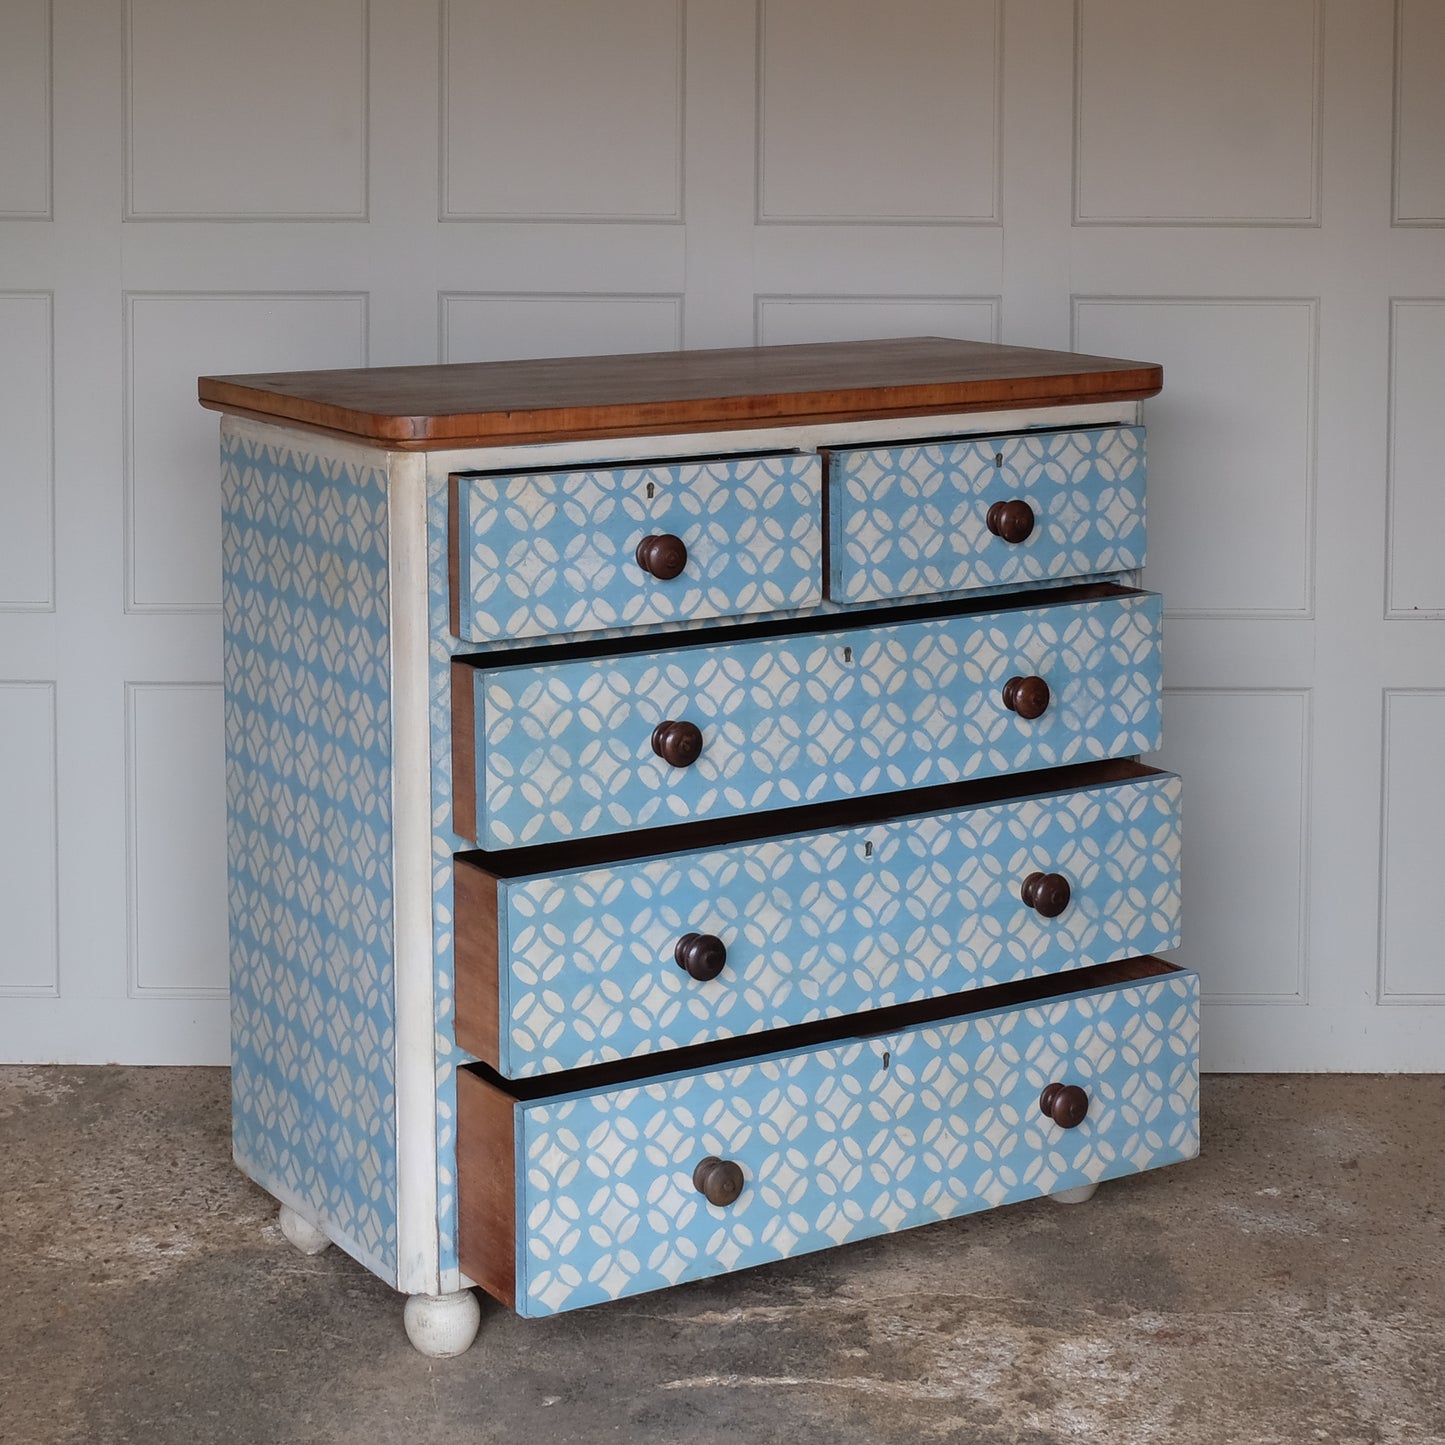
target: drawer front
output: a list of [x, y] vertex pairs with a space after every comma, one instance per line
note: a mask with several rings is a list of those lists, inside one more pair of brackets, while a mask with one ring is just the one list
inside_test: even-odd
[[[516, 1304], [523, 1314], [544, 1314], [657, 1288], [1192, 1158], [1198, 1152], [1198, 978], [1182, 971], [1166, 977], [694, 1074], [517, 1106]], [[694, 1169], [708, 1155], [732, 1162], [742, 1170], [743, 1192], [727, 1206], [712, 1205], [693, 1186]], [[1039, 1094], [1051, 1082], [1079, 1085], [1088, 1097], [1087, 1115], [1075, 1128], [1063, 1128], [1038, 1110]]]
[[[590, 632], [602, 629], [755, 614], [815, 604], [821, 597], [821, 461], [817, 455], [778, 454], [547, 473], [454, 476], [450, 511], [452, 615], [456, 635], [478, 641]], [[669, 559], [682, 570], [672, 576], [665, 556], [638, 558], [644, 538], [679, 538], [686, 552]]]
[[[480, 667], [457, 663], [454, 711], [457, 830], [491, 848], [502, 848], [926, 786], [1148, 751], [1159, 746], [1160, 603], [1154, 595], [1124, 594], [1030, 608], [545, 664]], [[688, 723], [700, 731], [701, 752], [690, 765], [673, 766], [654, 749], [655, 730], [667, 721]], [[1015, 677], [1041, 678], [1049, 690], [1042, 715], [1028, 719], [1005, 704], [1006, 685]]]
[[[1109, 428], [839, 450], [828, 455], [829, 537], [829, 596], [837, 601], [854, 602], [955, 593], [978, 588], [1137, 569], [1145, 562], [1145, 435], [1142, 427]], [[1015, 504], [1012, 513], [993, 513], [999, 532], [990, 531], [989, 520], [994, 504]]]
[[[474, 866], [460, 860], [457, 891], [458, 1042], [509, 1077], [523, 1077], [745, 1034], [1151, 953], [1179, 945], [1180, 780], [1166, 774], [1068, 792], [886, 822], [518, 879], [464, 878]], [[1036, 871], [1067, 884], [1067, 895], [1042, 900], [1044, 912], [1023, 902], [1023, 884]], [[706, 935], [711, 954], [694, 959], [699, 979], [678, 964], [677, 945], [688, 934]], [[498, 1021], [463, 1038], [463, 1017]], [[498, 992], [489, 1011], [468, 996], [487, 987]], [[717, 959], [713, 939], [725, 952], [720, 973], [706, 978]]]

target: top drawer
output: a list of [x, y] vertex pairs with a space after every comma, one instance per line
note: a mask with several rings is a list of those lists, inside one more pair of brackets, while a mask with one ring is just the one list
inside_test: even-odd
[[832, 450], [828, 455], [829, 597], [847, 603], [954, 593], [978, 588], [1136, 569], [1145, 563], [1145, 447], [1143, 427], [1112, 427]]
[[610, 628], [756, 614], [812, 605], [821, 600], [821, 459], [815, 454], [782, 453], [632, 464], [608, 468], [510, 474], [457, 474], [451, 478], [449, 517], [451, 625], [456, 636], [475, 641], [585, 633]]

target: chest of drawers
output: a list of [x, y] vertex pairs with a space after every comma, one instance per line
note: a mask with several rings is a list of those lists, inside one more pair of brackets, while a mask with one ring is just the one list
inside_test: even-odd
[[1179, 780], [1138, 761], [1160, 743], [1160, 602], [1131, 585], [1144, 559], [1145, 444], [1137, 407], [1161, 385], [1157, 366], [922, 337], [915, 340], [501, 364], [201, 379], [200, 399], [223, 417], [224, 610], [235, 1160], [281, 1203], [283, 1229], [303, 1249], [336, 1243], [406, 1296], [408, 1331], [428, 1354], [464, 1350], [478, 1325], [475, 1285], [526, 1315], [546, 1314], [1042, 1194], [1079, 1200], [1101, 1182], [1196, 1153], [1198, 980], [1153, 955], [1179, 942]]

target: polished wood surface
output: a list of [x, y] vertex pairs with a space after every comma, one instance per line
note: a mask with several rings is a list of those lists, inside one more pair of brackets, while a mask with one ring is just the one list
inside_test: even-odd
[[502, 1303], [514, 1308], [516, 1285], [516, 1181], [515, 1103], [508, 1095], [475, 1073], [460, 1069], [457, 1074], [457, 1158], [458, 1252], [461, 1271]]
[[828, 422], [871, 418], [1142, 399], [1162, 389], [1162, 368], [1156, 364], [936, 337], [447, 365], [202, 377], [197, 388], [202, 407], [362, 439], [397, 449], [431, 449]]

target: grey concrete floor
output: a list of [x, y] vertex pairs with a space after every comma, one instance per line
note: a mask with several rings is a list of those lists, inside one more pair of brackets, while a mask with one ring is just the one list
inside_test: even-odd
[[404, 1339], [399, 1299], [338, 1250], [303, 1258], [281, 1239], [271, 1201], [229, 1166], [226, 1073], [218, 1069], [0, 1068], [0, 1439], [5, 1445], [338, 1442], [356, 1445], [441, 1442], [784, 1442], [1057, 1445], [1072, 1442], [1264, 1445], [1445, 1442], [1445, 1077], [1208, 1077], [1204, 1090], [1205, 1150], [1199, 1161], [1103, 1187], [1092, 1203], [1068, 1209], [1042, 1200], [548, 1320], [522, 1321], [488, 1303], [478, 1343], [458, 1361], [425, 1361]]

